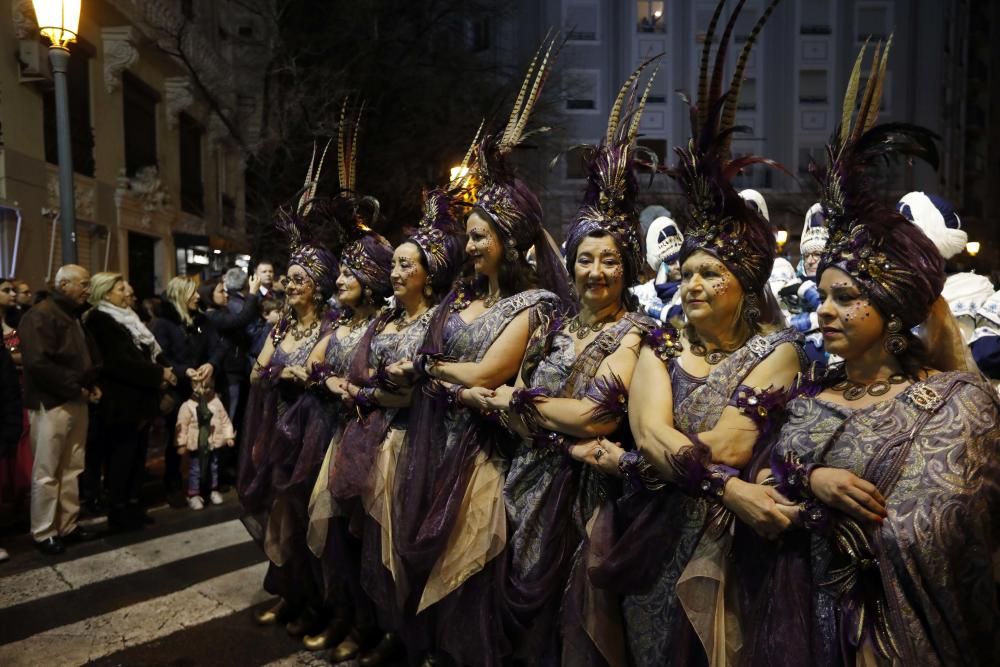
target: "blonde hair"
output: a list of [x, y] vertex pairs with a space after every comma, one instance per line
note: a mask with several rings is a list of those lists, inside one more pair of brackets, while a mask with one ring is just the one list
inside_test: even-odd
[[89, 301], [92, 305], [96, 305], [105, 298], [108, 292], [112, 290], [117, 282], [124, 280], [122, 273], [108, 272], [99, 272], [92, 276], [90, 282], [91, 292]]
[[193, 321], [187, 306], [188, 301], [197, 289], [197, 282], [192, 278], [185, 276], [176, 276], [169, 281], [166, 287], [165, 293], [167, 298], [172, 304], [185, 325], [190, 325]]

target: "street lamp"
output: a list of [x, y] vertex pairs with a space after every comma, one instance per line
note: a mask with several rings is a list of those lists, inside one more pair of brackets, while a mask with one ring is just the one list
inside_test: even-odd
[[975, 257], [979, 253], [981, 245], [979, 241], [969, 241], [966, 245], [966, 251], [970, 256]]
[[788, 240], [788, 232], [785, 230], [778, 230], [775, 235], [776, 239], [777, 249], [780, 254]]
[[40, 33], [50, 39], [49, 57], [52, 66], [55, 90], [58, 156], [62, 260], [63, 264], [73, 264], [77, 262], [75, 235], [75, 211], [74, 182], [70, 130], [68, 94], [66, 76], [70, 55], [67, 45], [76, 40], [81, 8], [81, 0], [32, 0]]

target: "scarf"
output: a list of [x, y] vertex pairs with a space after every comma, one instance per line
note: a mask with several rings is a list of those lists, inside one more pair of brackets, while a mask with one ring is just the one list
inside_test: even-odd
[[96, 309], [110, 316], [128, 331], [136, 345], [141, 348], [145, 347], [149, 348], [150, 359], [154, 362], [162, 353], [162, 349], [151, 332], [132, 309], [118, 307], [106, 300], [102, 300], [96, 305]]

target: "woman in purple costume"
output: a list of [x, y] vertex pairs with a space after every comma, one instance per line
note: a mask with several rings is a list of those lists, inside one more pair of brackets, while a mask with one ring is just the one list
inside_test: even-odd
[[[817, 310], [826, 349], [844, 361], [827, 369], [817, 367], [801, 378], [771, 458], [771, 476], [760, 476], [802, 507], [796, 525], [786, 531], [749, 619], [744, 665], [994, 665], [1000, 652], [1000, 609], [995, 582], [995, 558], [1000, 542], [996, 519], [1000, 510], [1000, 410], [996, 394], [968, 358], [960, 334], [941, 293], [945, 278], [942, 258], [922, 232], [890, 207], [874, 199], [870, 170], [892, 151], [937, 161], [930, 132], [901, 124], [875, 125], [888, 54], [876, 47], [875, 66], [861, 99], [856, 97], [864, 48], [859, 56], [843, 106], [846, 120], [828, 151], [832, 163], [817, 173], [832, 235], [818, 267], [821, 307]], [[857, 98], [862, 100], [856, 121], [849, 123]]]
[[[476, 275], [461, 282], [443, 302], [430, 326], [423, 350], [413, 365], [417, 381], [409, 435], [396, 466], [393, 542], [400, 559], [397, 591], [410, 628], [404, 639], [413, 656], [430, 650], [460, 664], [495, 665], [512, 650], [501, 625], [499, 596], [507, 531], [502, 489], [512, 438], [486, 403], [493, 389], [516, 377], [532, 330], [558, 307], [569, 303], [569, 281], [556, 251], [544, 232], [540, 202], [506, 162], [506, 154], [521, 141], [530, 112], [540, 92], [558, 42], [554, 39], [538, 52], [504, 133], [484, 138], [477, 147], [475, 174], [477, 189], [474, 209], [466, 221], [467, 249]], [[534, 246], [536, 267], [529, 265], [525, 255]]]
[[[564, 656], [560, 616], [565, 591], [590, 518], [602, 500], [620, 494], [620, 483], [613, 472], [595, 469], [571, 458], [578, 439], [627, 434], [626, 400], [643, 333], [653, 327], [653, 321], [635, 313], [637, 305], [628, 288], [636, 283], [644, 258], [635, 203], [638, 190], [633, 163], [640, 151], [633, 145], [641, 117], [640, 78], [649, 61], [640, 66], [621, 89], [602, 145], [585, 147], [589, 180], [582, 206], [567, 236], [565, 264], [574, 277], [580, 308], [576, 317], [553, 317], [533, 333], [516, 385], [499, 387], [486, 402], [509, 416], [510, 425], [522, 438], [511, 461], [503, 492], [509, 520], [504, 609], [516, 660], [542, 665], [575, 664], [572, 654]], [[577, 617], [566, 623], [568, 632], [573, 632]]]
[[[588, 575], [574, 599], [593, 647], [574, 646], [579, 663], [653, 665], [724, 664], [736, 649], [728, 632], [732, 610], [716, 598], [739, 555], [757, 548], [757, 538], [741, 524], [733, 524], [733, 514], [753, 526], [773, 514], [788, 520], [776, 491], [740, 483], [740, 478], [752, 479], [771, 438], [778, 407], [804, 362], [797, 334], [786, 327], [767, 283], [776, 253], [773, 233], [758, 212], [745, 204], [730, 181], [743, 167], [764, 160], [751, 156], [730, 160], [730, 147], [743, 70], [738, 66], [727, 94], [722, 93], [722, 65], [741, 5], [732, 13], [719, 43], [715, 73], [708, 79], [709, 48], [725, 2], [719, 2], [708, 31], [698, 104], [692, 107], [693, 136], [671, 172], [686, 196], [689, 221], [680, 255], [682, 278], [680, 292], [687, 323], [686, 330], [656, 329], [646, 338], [633, 377], [629, 406], [629, 424], [638, 449], [631, 452], [605, 440], [597, 440], [589, 457], [596, 466], [613, 460], [626, 480], [627, 491], [612, 509], [597, 513], [583, 557]], [[763, 13], [737, 62], [743, 63], [769, 12]]]

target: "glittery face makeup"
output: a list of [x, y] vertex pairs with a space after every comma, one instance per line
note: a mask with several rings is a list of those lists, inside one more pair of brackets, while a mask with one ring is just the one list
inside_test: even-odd
[[394, 295], [399, 301], [406, 301], [409, 297], [421, 297], [428, 278], [428, 274], [421, 261], [420, 249], [413, 243], [407, 242], [399, 245], [394, 252], [392, 262], [392, 268], [390, 276]]
[[474, 268], [477, 274], [488, 276], [494, 276], [497, 272], [504, 253], [502, 242], [488, 221], [474, 212], [467, 218], [466, 227], [468, 238], [466, 249], [466, 254], [472, 259]]
[[363, 298], [363, 288], [362, 284], [351, 270], [346, 266], [341, 266], [339, 275], [336, 281], [337, 294], [337, 298], [340, 304], [347, 307], [354, 308], [358, 307], [361, 303]]
[[885, 331], [885, 320], [849, 275], [834, 267], [829, 267], [823, 273], [818, 289], [821, 301], [817, 313], [826, 351], [838, 355], [847, 360], [861, 356], [874, 345], [880, 345]]
[[293, 265], [288, 268], [285, 283], [285, 290], [288, 303], [293, 306], [307, 304], [313, 301], [316, 290], [315, 282], [311, 279], [303, 268], [297, 265]]
[[574, 266], [574, 280], [577, 293], [593, 312], [606, 308], [610, 303], [620, 303], [624, 289], [624, 266], [620, 251], [611, 236], [605, 235], [598, 237], [586, 236], [578, 244]]
[[809, 278], [814, 278], [821, 258], [821, 253], [809, 253], [803, 256], [803, 267], [805, 276]]
[[703, 322], [711, 320], [722, 321], [737, 320], [744, 290], [735, 276], [722, 262], [706, 252], [696, 251], [687, 257], [681, 268], [681, 283], [679, 288], [684, 312], [687, 317], [696, 327], [699, 321]]

